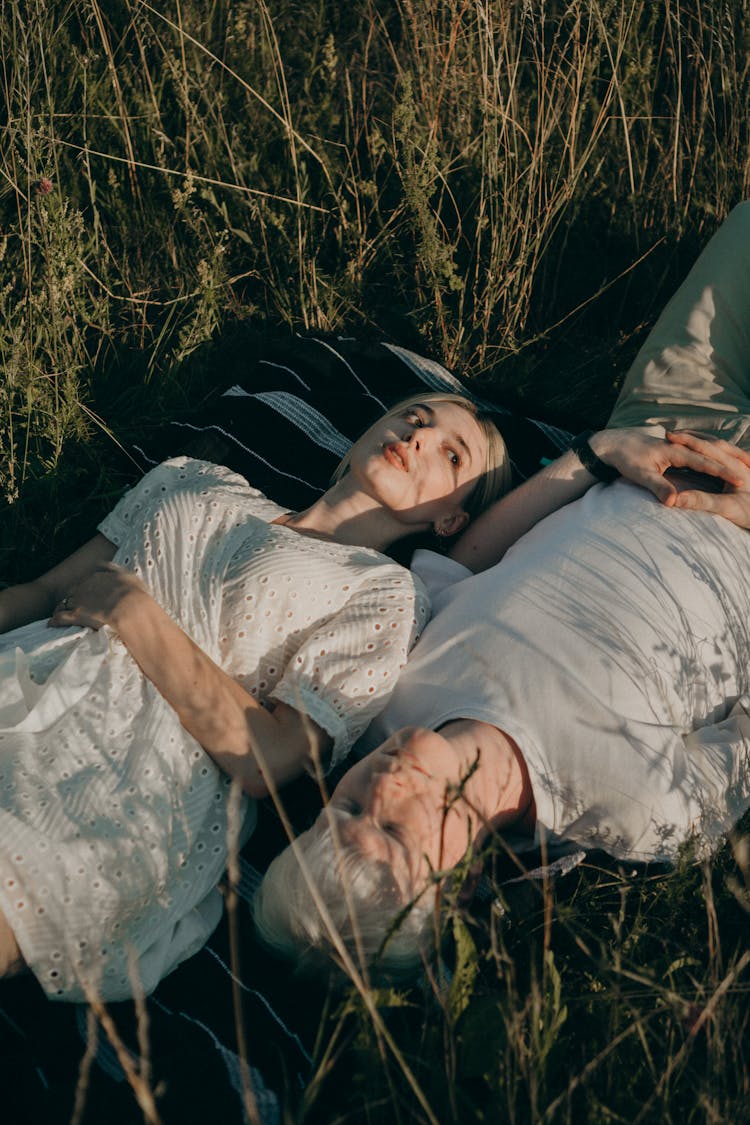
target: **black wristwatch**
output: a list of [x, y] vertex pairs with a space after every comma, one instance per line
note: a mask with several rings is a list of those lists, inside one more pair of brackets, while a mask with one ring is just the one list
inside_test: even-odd
[[569, 447], [570, 451], [575, 453], [584, 468], [602, 483], [610, 483], [620, 476], [618, 470], [607, 464], [598, 457], [591, 447], [589, 440], [594, 431], [588, 430], [576, 436]]

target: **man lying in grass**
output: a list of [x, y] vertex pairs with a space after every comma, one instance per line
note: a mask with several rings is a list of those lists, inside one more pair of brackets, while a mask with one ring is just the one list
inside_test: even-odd
[[[273, 863], [257, 900], [256, 919], [267, 941], [299, 959], [327, 953], [346, 963], [353, 952], [393, 972], [415, 962], [442, 877], [495, 830], [544, 839], [566, 838], [634, 859], [671, 859], [690, 835], [711, 846], [750, 804], [750, 536], [750, 455], [742, 449], [750, 439], [750, 203], [740, 204], [706, 248], [640, 351], [611, 417], [612, 426], [664, 426], [670, 442], [722, 463], [728, 483], [721, 494], [696, 490], [692, 481], [664, 481], [661, 498], [624, 481], [601, 483], [535, 528], [496, 566], [509, 544], [507, 518], [500, 524], [493, 508], [477, 521], [448, 561], [423, 556], [421, 570], [433, 591], [433, 617], [386, 711], [370, 731], [369, 745], [386, 740], [344, 775], [315, 826]], [[566, 488], [611, 476], [588, 447], [581, 445], [530, 485]]]

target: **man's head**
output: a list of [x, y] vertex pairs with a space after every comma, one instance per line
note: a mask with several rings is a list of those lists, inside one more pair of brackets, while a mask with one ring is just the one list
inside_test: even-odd
[[313, 972], [330, 968], [332, 961], [346, 972], [349, 956], [357, 970], [376, 964], [376, 972], [389, 977], [400, 977], [412, 972], [417, 964], [435, 902], [436, 886], [426, 886], [415, 902], [405, 901], [388, 863], [371, 858], [354, 843], [345, 843], [341, 837], [341, 815], [334, 810], [324, 812], [314, 826], [292, 843], [273, 861], [257, 894], [254, 909], [257, 930], [266, 944], [304, 969]]
[[[329, 955], [342, 964], [344, 947], [357, 966], [377, 962], [376, 968], [385, 976], [402, 975], [417, 963], [434, 914], [437, 891], [444, 875], [458, 865], [469, 847], [489, 829], [501, 769], [491, 754], [502, 734], [485, 724], [451, 723], [445, 734], [426, 730], [401, 731], [346, 772], [313, 827], [284, 851], [270, 867], [256, 901], [256, 921], [262, 937], [278, 951], [312, 967]], [[479, 776], [483, 741], [488, 754], [487, 773]], [[484, 808], [483, 793], [487, 792], [490, 804]]]

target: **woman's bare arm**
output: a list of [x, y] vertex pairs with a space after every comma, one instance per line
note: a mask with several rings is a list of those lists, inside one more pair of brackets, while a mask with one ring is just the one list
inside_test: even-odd
[[[597, 479], [584, 468], [577, 454], [569, 451], [494, 504], [473, 521], [450, 552], [450, 556], [476, 573], [495, 565], [519, 538], [548, 515], [583, 495]], [[592, 450], [604, 463], [614, 468], [625, 478], [649, 490], [664, 504], [674, 506], [679, 490], [663, 475], [670, 468], [686, 468], [723, 479], [734, 487], [743, 483], [736, 463], [712, 456], [707, 448], [691, 448], [651, 436], [642, 430], [625, 428], [600, 431], [589, 439]]]
[[0, 591], [0, 633], [49, 617], [58, 603], [65, 597], [68, 592], [94, 571], [96, 567], [111, 560], [116, 550], [115, 546], [101, 534], [97, 534], [79, 549], [57, 565], [39, 577], [29, 582], [13, 586]]
[[142, 670], [177, 713], [183, 726], [226, 773], [237, 779], [248, 794], [259, 798], [301, 774], [308, 763], [327, 753], [331, 738], [304, 714], [280, 702], [270, 712], [208, 657], [156, 602], [137, 577], [128, 571], [111, 565], [101, 567], [71, 592], [71, 609], [65, 610], [58, 606], [52, 618], [52, 625], [82, 624], [96, 629], [108, 623], [118, 634]]

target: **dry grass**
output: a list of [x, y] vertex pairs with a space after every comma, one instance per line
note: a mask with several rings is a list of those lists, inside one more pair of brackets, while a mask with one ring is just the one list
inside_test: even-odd
[[[0, 356], [3, 368], [0, 486], [10, 501], [19, 496], [25, 481], [57, 466], [67, 443], [84, 441], [98, 424], [92, 407], [114, 412], [145, 383], [164, 394], [184, 358], [233, 315], [302, 328], [398, 333], [503, 389], [539, 390], [532, 376], [546, 356], [545, 340], [589, 340], [589, 354], [618, 343], [610, 327], [613, 308], [622, 335], [633, 333], [654, 310], [681, 263], [651, 249], [685, 236], [685, 255], [748, 189], [747, 4], [592, 0], [512, 5], [454, 0], [332, 7], [322, 3], [273, 5], [223, 0], [155, 5], [136, 0], [42, 3], [0, 3], [3, 62], [0, 83], [7, 112], [0, 154], [0, 195], [4, 283], [0, 289]], [[556, 393], [578, 404], [574, 385]], [[594, 316], [604, 340], [592, 344]], [[600, 380], [608, 393], [612, 364]]]
[[[750, 3], [746, 0], [518, 0], [407, 0], [345, 4], [227, 0], [0, 2], [0, 89], [5, 110], [0, 145], [0, 490], [6, 503], [1, 558], [6, 581], [40, 568], [77, 540], [118, 487], [107, 432], [132, 436], [148, 417], [186, 405], [185, 360], [236, 316], [292, 328], [388, 335], [431, 352], [497, 391], [600, 418], [635, 344], [706, 235], [750, 189]], [[453, 984], [438, 975], [422, 997], [356, 994], [329, 1027], [319, 1067], [299, 1114], [307, 1119], [604, 1122], [746, 1121], [750, 1079], [747, 1057], [747, 863], [744, 845], [704, 874], [688, 866], [672, 877], [637, 883], [618, 873], [589, 871], [552, 910], [551, 897], [501, 923], [495, 911], [472, 926], [455, 911]]]

